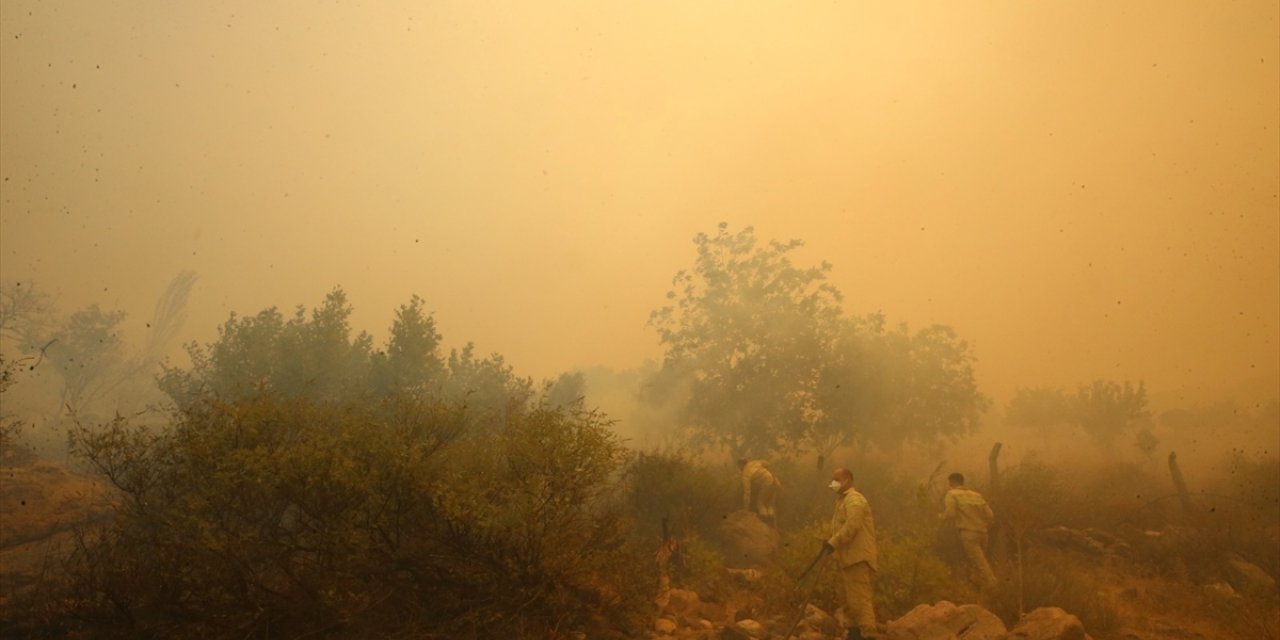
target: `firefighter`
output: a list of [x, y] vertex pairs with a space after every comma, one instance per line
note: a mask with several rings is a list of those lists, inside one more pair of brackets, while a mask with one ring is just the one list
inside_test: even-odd
[[740, 458], [737, 463], [741, 471], [743, 490], [743, 510], [750, 510], [753, 492], [756, 499], [756, 512], [761, 519], [771, 524], [775, 524], [776, 516], [776, 498], [780, 484], [777, 478], [769, 469], [766, 460], [749, 460], [745, 458]]
[[829, 486], [838, 496], [832, 521], [833, 535], [823, 543], [825, 550], [834, 554], [838, 564], [846, 601], [846, 615], [849, 619], [848, 640], [861, 640], [876, 631], [876, 624], [872, 596], [872, 579], [877, 570], [877, 552], [874, 523], [871, 508], [866, 498], [853, 487], [853, 475], [848, 469], [835, 469]]
[[953, 522], [956, 528], [973, 576], [982, 587], [990, 587], [996, 583], [996, 578], [985, 555], [985, 549], [988, 539], [988, 529], [994, 518], [991, 508], [980, 493], [964, 486], [965, 478], [961, 473], [953, 473], [948, 476], [949, 490], [944, 498], [945, 510], [938, 516], [940, 520]]

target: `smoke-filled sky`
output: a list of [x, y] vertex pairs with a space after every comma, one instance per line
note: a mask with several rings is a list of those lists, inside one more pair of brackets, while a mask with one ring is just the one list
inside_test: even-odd
[[1245, 383], [1276, 393], [1280, 379], [1280, 6], [1274, 0], [1113, 2], [479, 2], [86, 2], [6, 0], [0, 6], [0, 266], [5, 280], [35, 281], [68, 311], [92, 302], [127, 310], [138, 337], [162, 288], [182, 269], [198, 272], [183, 339], [209, 341], [229, 313], [318, 304], [332, 287], [343, 286], [355, 308], [353, 324], [383, 338], [394, 308], [417, 293], [435, 315], [449, 347], [473, 340], [481, 353], [501, 352], [520, 374], [542, 378], [579, 366], [631, 367], [660, 355], [656, 334], [644, 325], [678, 270], [693, 265], [695, 233], [753, 225], [761, 239], [806, 240], [797, 262], [829, 261], [848, 313], [883, 311], [891, 322], [950, 324], [975, 347], [980, 384], [999, 400], [1017, 386], [1072, 386], [1097, 378], [1145, 380], [1153, 392], [1185, 387], [1215, 390]]

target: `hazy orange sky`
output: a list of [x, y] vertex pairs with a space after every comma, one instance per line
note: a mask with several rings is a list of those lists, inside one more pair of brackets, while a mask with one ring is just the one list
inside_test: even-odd
[[1072, 386], [1096, 378], [1143, 379], [1154, 393], [1186, 386], [1214, 391], [1243, 383], [1280, 395], [1280, 3], [1248, 2], [622, 2], [81, 2], [4, 0], [0, 7], [0, 267], [6, 280], [35, 281], [68, 311], [91, 302], [130, 311], [129, 329], [140, 337], [157, 295], [181, 269], [198, 272], [183, 340], [211, 340], [229, 313], [317, 304], [333, 286], [344, 287], [356, 309], [353, 324], [383, 338], [394, 308], [419, 293], [452, 347], [473, 340], [481, 353], [501, 352], [519, 373], [540, 378], [583, 365], [630, 367], [660, 355], [656, 334], [644, 326], [677, 270], [693, 265], [695, 233], [754, 225], [761, 239], [805, 239], [797, 261], [829, 261], [849, 314], [882, 310], [891, 322], [950, 324], [974, 346], [982, 388], [1000, 400], [1018, 386]]

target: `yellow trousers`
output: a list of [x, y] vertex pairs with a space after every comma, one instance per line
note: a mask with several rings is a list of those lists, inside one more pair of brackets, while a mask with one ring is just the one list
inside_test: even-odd
[[874, 632], [876, 628], [874, 608], [872, 598], [872, 579], [873, 571], [866, 562], [859, 562], [849, 566], [841, 567], [840, 572], [846, 599], [846, 614], [852, 624], [858, 627], [865, 632]]
[[994, 585], [997, 580], [991, 568], [985, 555], [985, 549], [989, 534], [982, 532], [960, 530], [959, 535], [965, 554], [968, 559], [974, 580], [983, 586]]

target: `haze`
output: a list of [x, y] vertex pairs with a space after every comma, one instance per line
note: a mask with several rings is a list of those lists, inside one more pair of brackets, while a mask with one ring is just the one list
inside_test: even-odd
[[141, 335], [157, 295], [180, 270], [198, 272], [183, 340], [211, 341], [229, 313], [318, 304], [335, 285], [345, 288], [355, 308], [353, 325], [383, 339], [394, 308], [416, 293], [426, 299], [450, 347], [474, 340], [480, 353], [501, 352], [519, 373], [540, 378], [592, 364], [626, 369], [662, 355], [647, 313], [661, 305], [675, 271], [692, 266], [694, 234], [753, 225], [762, 239], [805, 239], [801, 259], [830, 262], [848, 314], [882, 310], [891, 322], [950, 324], [974, 346], [983, 392], [1003, 400], [1018, 386], [1071, 386], [1096, 378], [1144, 380], [1152, 391], [1212, 395], [1245, 387], [1273, 397], [1280, 388], [1280, 9], [1276, 2], [864, 3], [663, 2], [593, 3], [5, 2], [0, 7], [0, 263], [4, 279], [36, 283], [69, 309], [91, 303], [128, 310], [130, 330]]

